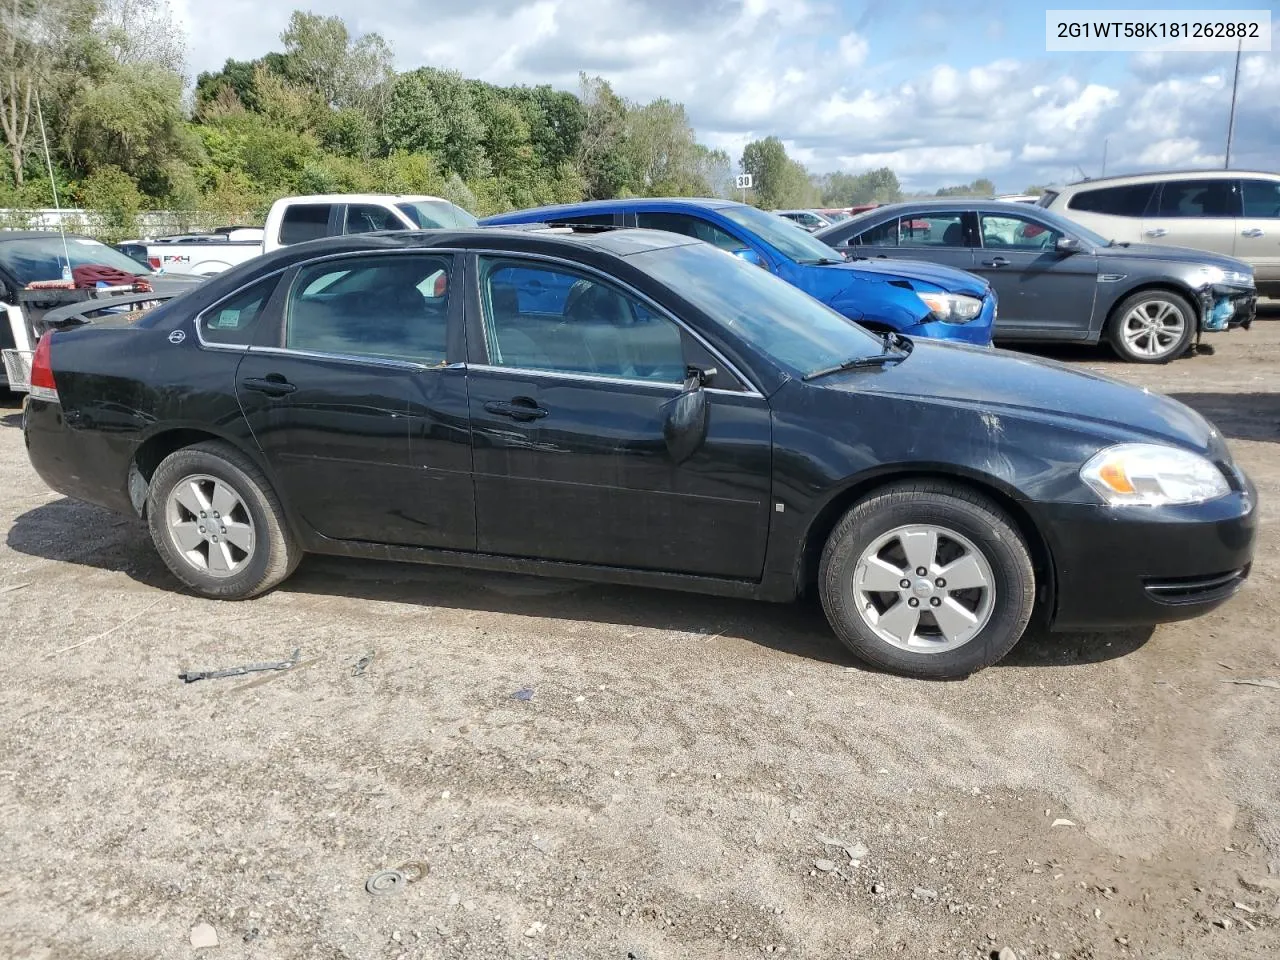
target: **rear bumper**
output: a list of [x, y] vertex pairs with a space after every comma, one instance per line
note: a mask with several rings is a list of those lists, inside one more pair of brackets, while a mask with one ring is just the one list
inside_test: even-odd
[[1244, 488], [1209, 503], [1181, 507], [1113, 508], [1100, 505], [1030, 504], [1047, 537], [1054, 562], [1056, 604], [1051, 626], [1057, 630], [1088, 630], [1152, 624], [1195, 618], [1226, 602], [1245, 582], [1252, 562], [1257, 525], [1256, 495], [1246, 480]]
[[[128, 465], [131, 461], [132, 444], [99, 431], [75, 430], [67, 423], [61, 404], [28, 396], [24, 406], [23, 419], [24, 439], [30, 461], [41, 479], [52, 489], [67, 496], [123, 513], [134, 513], [127, 486]], [[103, 479], [118, 476], [119, 485], [104, 485]], [[112, 463], [120, 465], [118, 470], [111, 469]]]

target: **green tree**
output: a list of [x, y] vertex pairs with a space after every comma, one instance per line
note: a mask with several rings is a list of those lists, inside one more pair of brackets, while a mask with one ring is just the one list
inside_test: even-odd
[[753, 176], [754, 204], [765, 209], [807, 206], [815, 201], [817, 192], [811, 183], [805, 167], [789, 157], [780, 139], [774, 135], [748, 144], [744, 149], [741, 162], [742, 169]]
[[579, 98], [584, 111], [582, 128], [577, 155], [578, 166], [584, 181], [585, 195], [589, 199], [614, 197], [626, 188], [633, 176], [625, 148], [627, 111], [624, 101], [615, 94], [608, 82], [599, 77], [589, 77], [584, 73], [579, 73]]
[[38, 101], [48, 117], [50, 107], [58, 102], [57, 90], [61, 79], [74, 70], [73, 53], [83, 48], [82, 39], [90, 34], [94, 8], [92, 0], [0, 0], [0, 130], [10, 157], [10, 168], [14, 184], [21, 189], [25, 180], [26, 161], [39, 137], [37, 118]]
[[85, 88], [70, 105], [65, 134], [67, 148], [74, 166], [88, 172], [106, 166], [116, 167], [150, 190], [165, 191], [164, 165], [172, 159], [191, 159], [198, 154], [198, 147], [185, 122], [181, 107], [182, 80], [179, 76], [154, 67], [131, 65], [117, 67], [106, 82]]
[[936, 191], [935, 196], [940, 197], [992, 197], [995, 192], [994, 182], [986, 178], [978, 178], [970, 184], [964, 184], [940, 188]]
[[118, 167], [108, 164], [97, 169], [80, 184], [77, 193], [80, 202], [86, 207], [97, 212], [103, 220], [104, 238], [113, 242], [137, 233], [137, 216], [143, 205], [143, 198], [139, 192], [137, 182]]
[[341, 18], [295, 10], [286, 29], [281, 34], [292, 78], [315, 89], [326, 104], [336, 107], [354, 107], [374, 113], [376, 98], [381, 87], [393, 77], [391, 48], [379, 34], [373, 32], [354, 38]]

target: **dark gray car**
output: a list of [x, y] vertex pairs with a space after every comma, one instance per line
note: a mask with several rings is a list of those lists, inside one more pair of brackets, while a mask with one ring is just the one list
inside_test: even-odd
[[1121, 357], [1132, 362], [1165, 362], [1183, 354], [1202, 332], [1250, 326], [1257, 305], [1254, 275], [1248, 264], [1229, 257], [1175, 247], [1115, 243], [1049, 211], [1018, 203], [976, 200], [942, 200], [891, 204], [816, 232], [814, 236], [852, 257], [926, 260], [973, 272], [988, 280], [999, 297], [993, 337], [1001, 341], [1057, 340], [1095, 344], [1105, 337]]

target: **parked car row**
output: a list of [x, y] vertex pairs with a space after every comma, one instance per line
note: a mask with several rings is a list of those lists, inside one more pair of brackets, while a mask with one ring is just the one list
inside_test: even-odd
[[988, 282], [998, 296], [999, 312], [991, 335], [998, 341], [1072, 341], [1094, 344], [1105, 338], [1122, 358], [1131, 362], [1162, 363], [1182, 354], [1201, 332], [1249, 326], [1255, 313], [1256, 295], [1252, 271], [1240, 261], [1200, 251], [1115, 242], [1045, 209], [1014, 202], [945, 199], [888, 205], [817, 232], [814, 236], [852, 258], [924, 260], [975, 273]]

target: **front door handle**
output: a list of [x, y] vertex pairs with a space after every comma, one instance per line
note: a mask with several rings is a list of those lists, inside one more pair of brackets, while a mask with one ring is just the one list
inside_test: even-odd
[[1265, 234], [1264, 230], [1257, 228], [1252, 228], [1242, 231], [1242, 236], [1248, 238], [1258, 238], [1264, 236]]
[[262, 378], [247, 378], [241, 381], [241, 386], [248, 390], [259, 392], [274, 397], [281, 397], [293, 392], [298, 388], [279, 374], [273, 374]]
[[532, 398], [522, 397], [517, 397], [510, 401], [489, 401], [484, 404], [484, 409], [491, 414], [508, 417], [516, 421], [525, 422], [546, 417], [549, 411], [541, 407]]
[[1010, 261], [1002, 256], [994, 256], [991, 260], [983, 261], [983, 266], [996, 267], [1003, 267], [1008, 265]]
[[1154, 238], [1164, 237], [1168, 231], [1164, 228], [1153, 228], [1145, 231], [1146, 236]]

